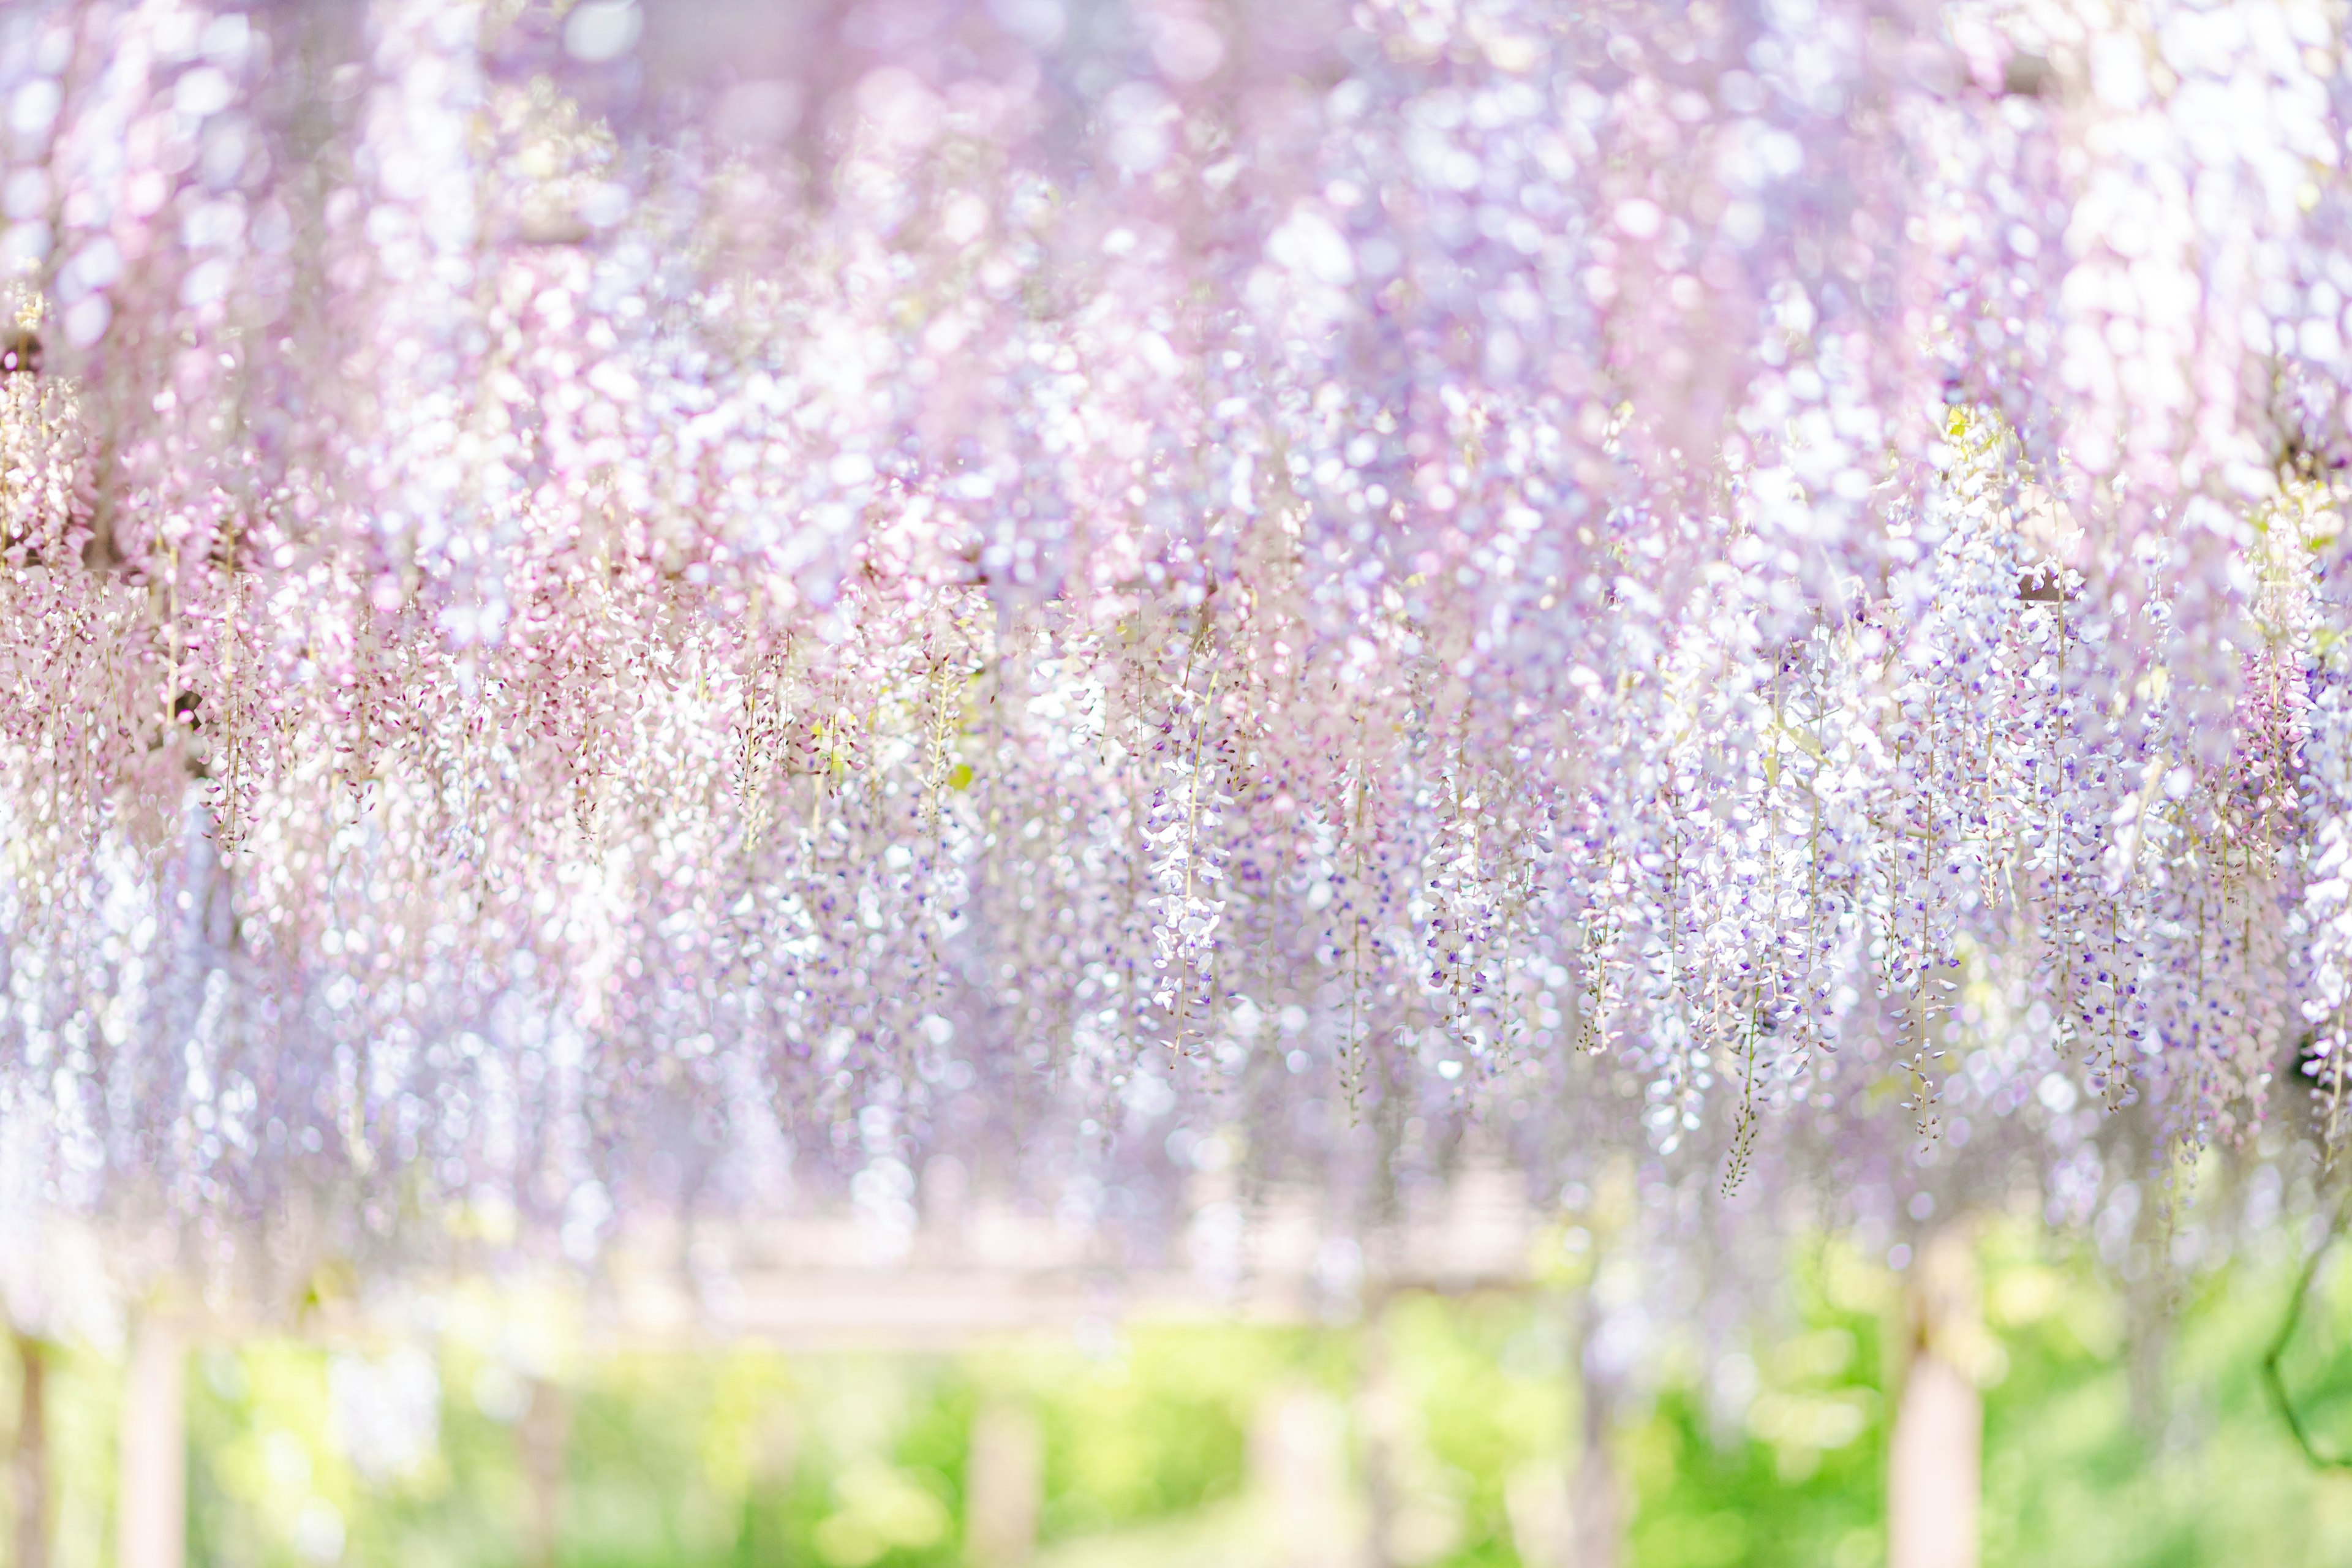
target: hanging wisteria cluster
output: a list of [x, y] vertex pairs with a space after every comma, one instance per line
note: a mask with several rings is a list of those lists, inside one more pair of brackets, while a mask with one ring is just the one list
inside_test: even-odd
[[927, 1152], [1149, 1234], [1196, 1142], [1230, 1125], [1265, 1157], [1411, 1164], [1445, 1118], [1484, 1116], [1540, 1165], [1606, 1120], [1737, 1183], [1786, 1124], [1868, 1106], [1890, 1146], [1933, 1146], [1959, 1101], [2011, 1111], [2054, 1072], [2191, 1146], [2242, 1136], [2305, 1067], [2335, 1136], [2352, 1031], [2352, 735], [2336, 468], [2352, 455], [2352, 100], [2340, 4], [1318, 0], [886, 0], [828, 8], [436, 0], [238, 11], [172, 0], [58, 0], [0, 16], [10, 310], [0, 396], [0, 799], [9, 1179], [52, 1204], [242, 1223], [309, 1200], [349, 1246], [458, 1212], [590, 1255], [621, 1207], [749, 1204], [836, 1182], [885, 1223], [909, 1223]]

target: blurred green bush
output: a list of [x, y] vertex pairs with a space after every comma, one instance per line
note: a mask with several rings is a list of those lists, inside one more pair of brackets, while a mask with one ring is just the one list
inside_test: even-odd
[[[1242, 1560], [1237, 1532], [1276, 1530], [1275, 1515], [1253, 1511], [1253, 1427], [1277, 1394], [1340, 1413], [1341, 1467], [1358, 1480], [1377, 1447], [1392, 1542], [1423, 1568], [1497, 1568], [1518, 1563], [1535, 1481], [1568, 1474], [1581, 1438], [1573, 1279], [1551, 1293], [1400, 1296], [1370, 1329], [1136, 1323], [1055, 1342], [1013, 1342], [938, 1355], [784, 1355], [770, 1350], [574, 1356], [560, 1379], [541, 1381], [511, 1323], [488, 1332], [455, 1326], [425, 1343], [336, 1346], [274, 1340], [194, 1351], [188, 1383], [191, 1563], [205, 1568], [535, 1568], [532, 1433], [551, 1433], [562, 1475], [555, 1560], [566, 1568], [943, 1568], [963, 1563], [970, 1436], [982, 1408], [1025, 1408], [1042, 1439], [1041, 1554], [1055, 1568]], [[2352, 1475], [2314, 1471], [2264, 1402], [2258, 1367], [2294, 1273], [2291, 1246], [2202, 1272], [2121, 1285], [2035, 1227], [2012, 1222], [1986, 1230], [1979, 1245], [1988, 1330], [1983, 1563], [2009, 1565], [2324, 1564], [2352, 1561]], [[1629, 1562], [1640, 1568], [1871, 1568], [1884, 1558], [1882, 1475], [1893, 1395], [1885, 1353], [1901, 1279], [1833, 1237], [1802, 1249], [1777, 1330], [1711, 1345], [1686, 1326], [1651, 1324], [1649, 1362], [1614, 1405], [1611, 1453], [1633, 1498]], [[58, 1350], [51, 1363], [58, 1568], [109, 1563], [116, 1367], [95, 1352]], [[2326, 1270], [2284, 1364], [2321, 1441], [2352, 1453], [2352, 1245]], [[0, 1370], [0, 1422], [13, 1407], [14, 1364]]]

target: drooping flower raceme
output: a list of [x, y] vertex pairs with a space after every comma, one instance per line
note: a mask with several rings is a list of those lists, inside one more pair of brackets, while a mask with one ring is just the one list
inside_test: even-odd
[[[1137, 1237], [1167, 1223], [1178, 1148], [1230, 1121], [1273, 1163], [1373, 1148], [1374, 1185], [1430, 1152], [1431, 1119], [1482, 1113], [1538, 1165], [1602, 1117], [1744, 1171], [1772, 1128], [1899, 1089], [1898, 1142], [2057, 1072], [2193, 1146], [2252, 1126], [2300, 1036], [2336, 1128], [2349, 1002], [2341, 513], [2352, 268], [2342, 8], [2321, 3], [2105, 13], [2072, 5], [1387, 4], [1266, 7], [854, 6], [755, 37], [718, 9], [380, 0], [361, 16], [62, 0], [0, 24], [7, 261], [22, 273], [0, 398], [5, 1114], [42, 1144], [41, 1201], [246, 1223], [311, 1192], [357, 1247], [436, 1215], [592, 1254], [620, 1207], [753, 1205], [832, 1183], [883, 1226], [911, 1225], [919, 1159], [944, 1152]], [[1947, 1053], [1991, 1017], [1979, 992], [2019, 1011], [1966, 1083]]]

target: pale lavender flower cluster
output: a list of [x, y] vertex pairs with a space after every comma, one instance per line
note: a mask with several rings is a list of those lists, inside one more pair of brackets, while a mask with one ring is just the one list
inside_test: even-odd
[[0, 17], [5, 261], [22, 275], [1, 398], [1, 1114], [38, 1134], [41, 1202], [204, 1217], [223, 1247], [298, 1195], [334, 1246], [537, 1234], [583, 1258], [630, 1207], [744, 1209], [829, 1192], [903, 1229], [933, 1153], [1159, 1247], [1196, 1144], [1230, 1125], [1259, 1173], [1303, 1163], [1360, 1215], [1478, 1116], [1543, 1170], [1601, 1125], [1738, 1181], [1781, 1119], [1827, 1118], [1909, 1148], [1985, 1131], [2053, 1077], [2192, 1147], [2252, 1126], [2302, 1034], [2335, 1129], [2352, 986], [2338, 466], [2352, 455], [2352, 264], [2341, 10], [2315, 1], [2138, 12], [2041, 4], [1660, 5], [1387, 0], [1339, 6], [876, 2], [765, 18], [761, 6], [377, 0], [363, 11], [61, 0]]

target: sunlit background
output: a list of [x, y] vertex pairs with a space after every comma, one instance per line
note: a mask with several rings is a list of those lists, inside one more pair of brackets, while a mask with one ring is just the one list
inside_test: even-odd
[[[816, 1565], [848, 1568], [1032, 1563], [1065, 1568], [1576, 1565], [1596, 1446], [1622, 1510], [1619, 1561], [1647, 1568], [1867, 1567], [1885, 1562], [1885, 1462], [1905, 1275], [1853, 1233], [1790, 1232], [1787, 1296], [1722, 1332], [1650, 1316], [1638, 1253], [1618, 1246], [1630, 1194], [1600, 1192], [1532, 1230], [1518, 1281], [1403, 1288], [1343, 1310], [1300, 1313], [1244, 1288], [1230, 1311], [1135, 1302], [1082, 1279], [1034, 1279], [992, 1305], [915, 1274], [847, 1278], [786, 1333], [720, 1342], [658, 1304], [551, 1282], [466, 1279], [362, 1305], [325, 1278], [299, 1318], [260, 1334], [215, 1329], [184, 1343], [187, 1560], [214, 1568], [319, 1568], [319, 1564]], [[1972, 1253], [1983, 1309], [1969, 1373], [1985, 1393], [1983, 1561], [1989, 1564], [2338, 1563], [2352, 1548], [2352, 1479], [2306, 1464], [2260, 1384], [2306, 1238], [2273, 1176], [2208, 1169], [2169, 1230], [2111, 1210], [2069, 1235], [2028, 1210], [1977, 1216]], [[59, 1568], [114, 1561], [124, 1348], [43, 1348]], [[2352, 1268], [2328, 1268], [2283, 1365], [2321, 1442], [2352, 1444]], [[2216, 1231], [2247, 1226], [2228, 1261], [2201, 1258]], [[13, 1362], [0, 1396], [19, 1409]]]
[[341, 1564], [1685, 1568], [2336, 1563], [2352, 1552], [2352, 1271], [2338, 1258], [2352, 1061], [2352, 88], [2345, 0], [20, 0], [0, 5], [0, 1405], [8, 1568], [335, 1568]]

